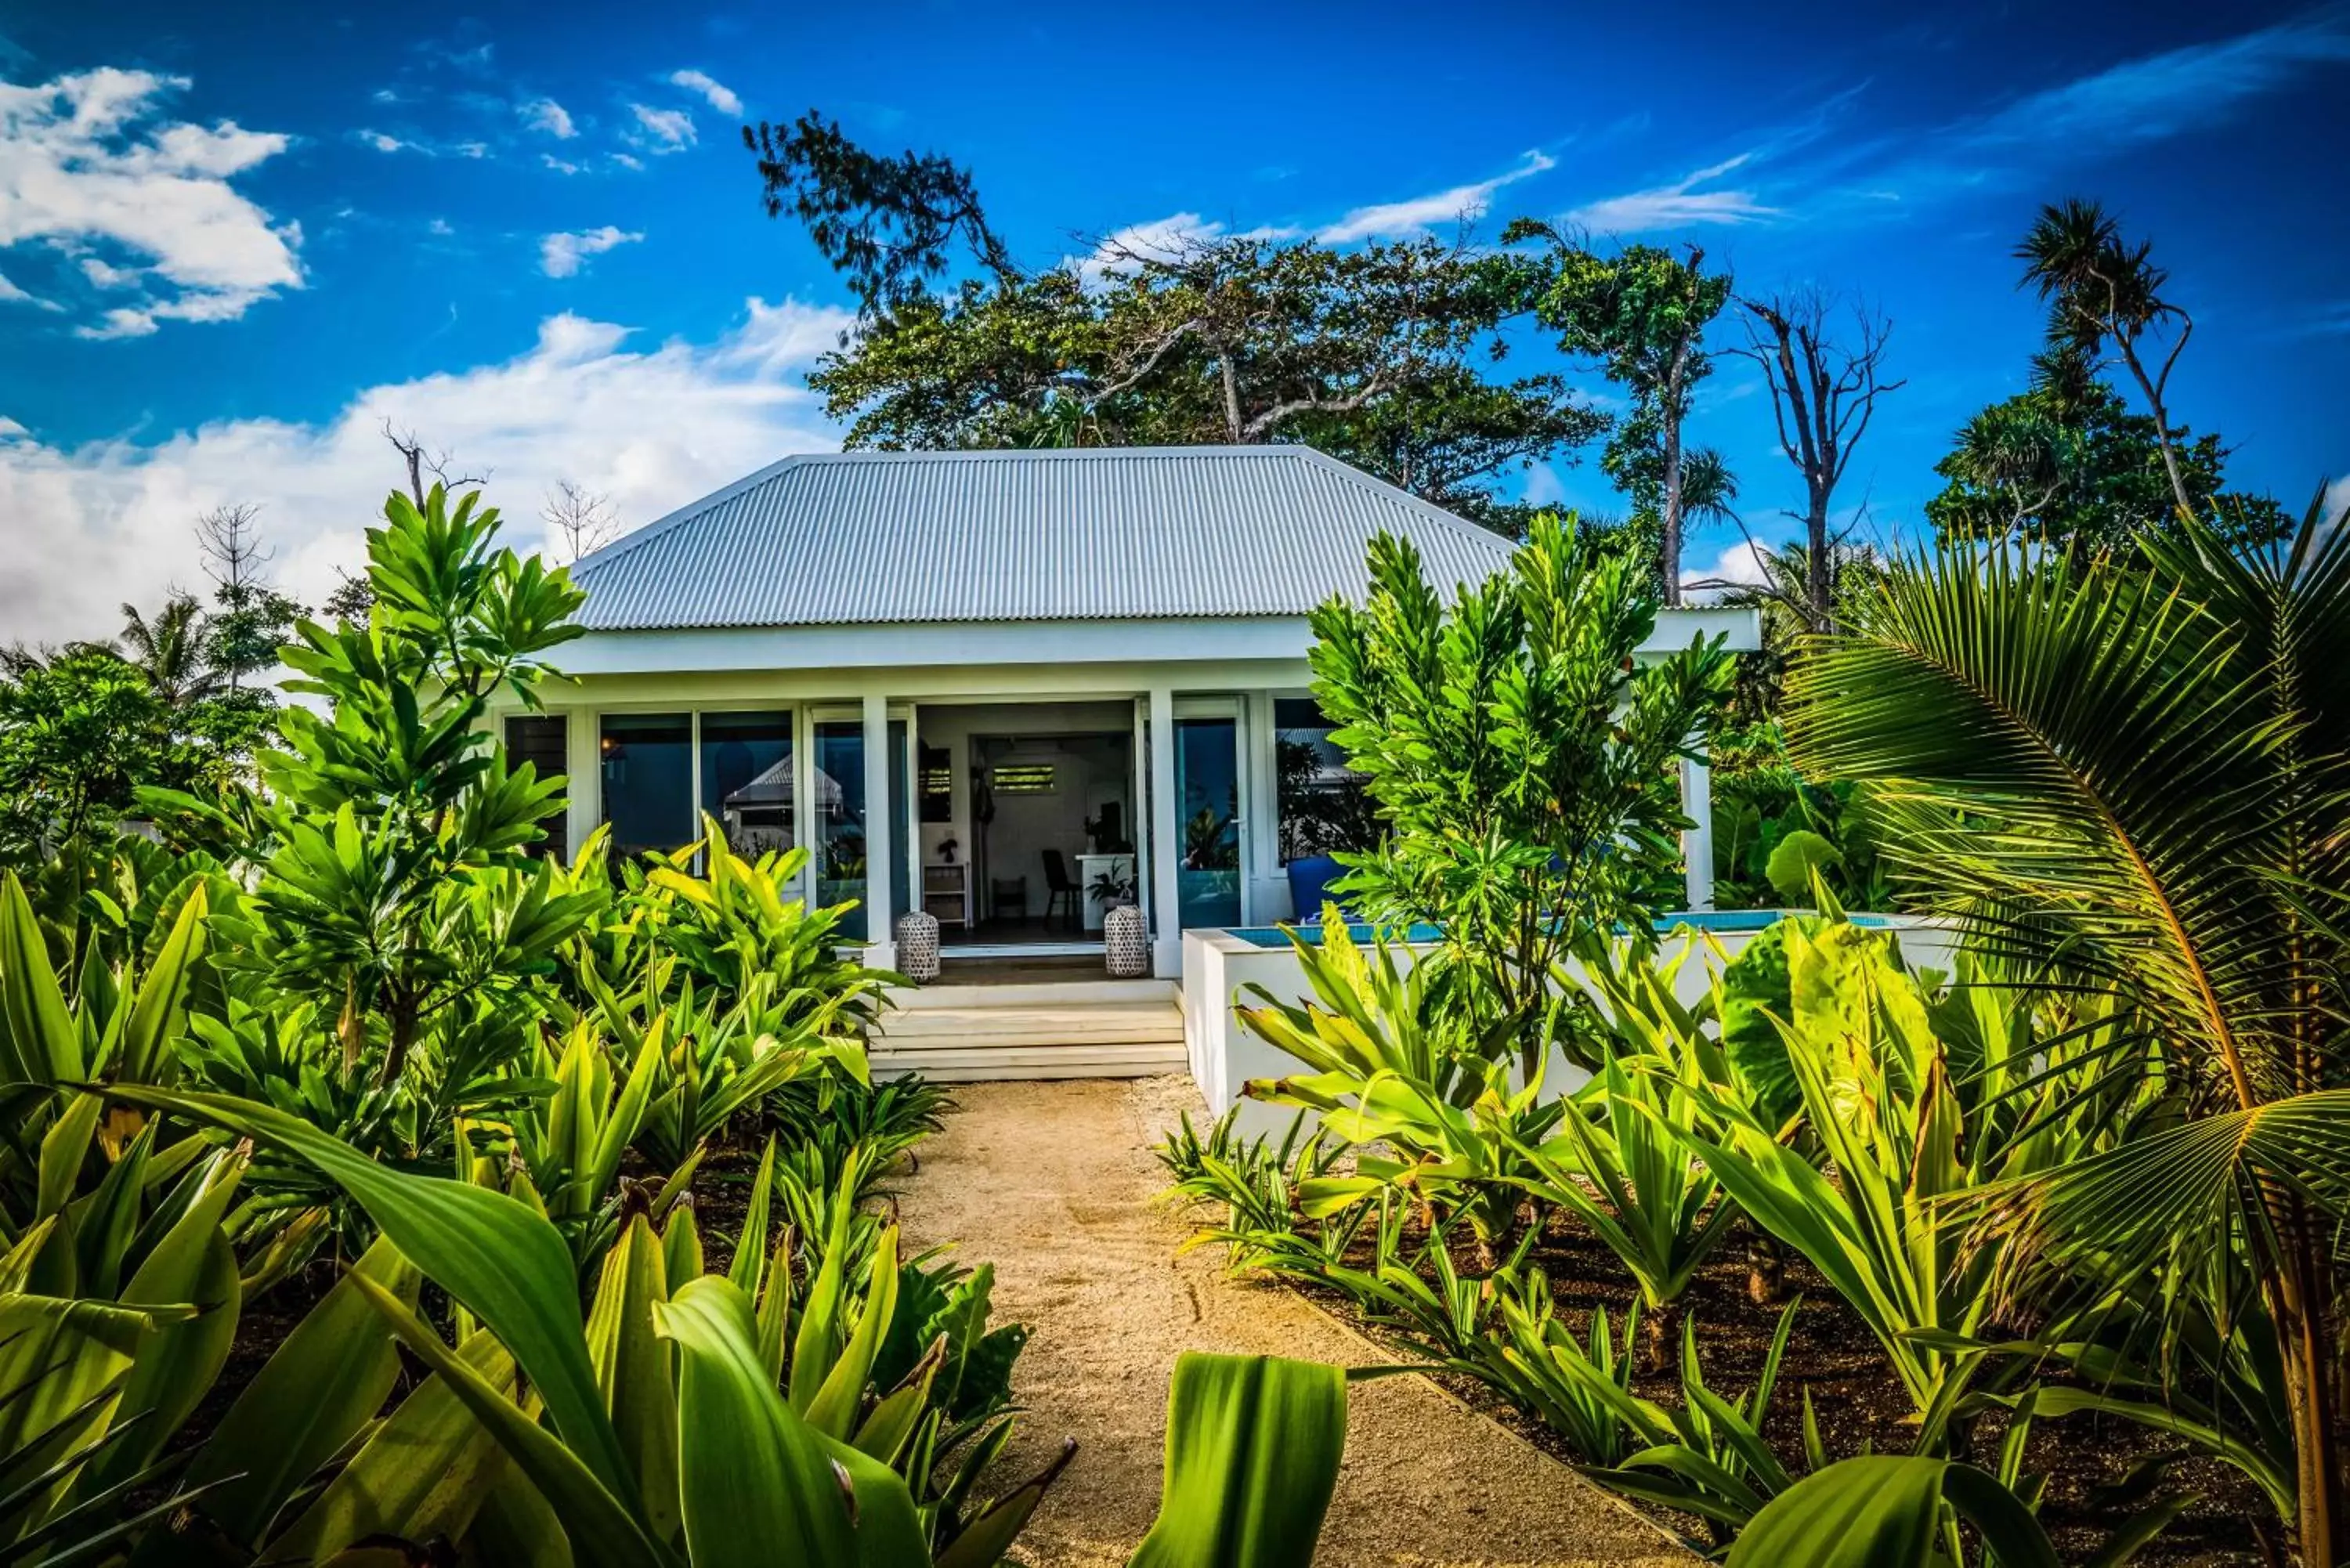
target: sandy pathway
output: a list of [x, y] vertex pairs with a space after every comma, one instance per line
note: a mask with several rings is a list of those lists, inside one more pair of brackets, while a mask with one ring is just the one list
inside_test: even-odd
[[[1148, 1150], [1196, 1094], [1187, 1079], [972, 1085], [955, 1090], [962, 1109], [923, 1147], [920, 1171], [903, 1184], [902, 1220], [911, 1243], [957, 1242], [963, 1261], [995, 1262], [997, 1316], [1028, 1322], [1035, 1334], [1018, 1365], [1017, 1393], [1025, 1409], [1007, 1462], [1013, 1474], [1040, 1467], [1066, 1435], [1078, 1439], [1080, 1454], [1024, 1536], [1021, 1561], [1040, 1568], [1116, 1568], [1147, 1529], [1158, 1507], [1164, 1399], [1176, 1355], [1188, 1349], [1278, 1354], [1352, 1365], [1389, 1358], [1286, 1290], [1229, 1283], [1207, 1251], [1175, 1259], [1184, 1228], [1149, 1201], [1162, 1179]], [[1484, 1568], [1598, 1563], [1682, 1568], [1693, 1563], [1622, 1506], [1549, 1458], [1418, 1377], [1394, 1377], [1354, 1386], [1346, 1464], [1316, 1562], [1326, 1565]]]

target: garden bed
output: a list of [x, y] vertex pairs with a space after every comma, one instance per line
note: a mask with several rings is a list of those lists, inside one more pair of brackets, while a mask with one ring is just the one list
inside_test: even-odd
[[[1832, 1459], [1864, 1452], [1908, 1453], [1915, 1443], [1911, 1407], [1866, 1326], [1802, 1257], [1786, 1258], [1782, 1301], [1760, 1305], [1749, 1296], [1750, 1272], [1736, 1235], [1695, 1277], [1683, 1301], [1695, 1320], [1699, 1356], [1710, 1387], [1731, 1399], [1749, 1391], [1761, 1370], [1785, 1301], [1803, 1298], [1781, 1365], [1765, 1435], [1793, 1470], [1802, 1466], [1802, 1393], [1808, 1388], [1824, 1446]], [[2131, 1468], [2163, 1448], [2144, 1428], [2080, 1414], [2037, 1423], [2027, 1450], [2026, 1471], [2050, 1477], [2040, 1513], [2065, 1562], [2087, 1561], [2121, 1521], [2152, 1500], [2126, 1489]], [[2256, 1540], [2266, 1525], [2261, 1498], [2241, 1475], [2213, 1461], [2191, 1457], [2168, 1468], [2167, 1490], [2198, 1493], [2199, 1501], [2132, 1561], [2140, 1564], [2259, 1563], [2267, 1561]], [[1526, 1262], [1546, 1273], [1559, 1315], [1579, 1338], [1587, 1334], [1594, 1311], [1605, 1308], [1617, 1332], [1636, 1297], [1615, 1255], [1571, 1214], [1554, 1213]], [[1437, 1372], [1432, 1376], [1463, 1401], [1569, 1465], [1578, 1461], [1556, 1434], [1468, 1375]], [[1382, 1332], [1364, 1320], [1353, 1298], [1330, 1287], [1298, 1282], [1290, 1287], [1377, 1340]], [[1636, 1393], [1669, 1406], [1680, 1400], [1678, 1371], [1642, 1372], [1633, 1379]], [[1703, 1542], [1702, 1521], [1644, 1504], [1634, 1504], [1686, 1539]], [[1476, 1268], [1472, 1248], [1457, 1246], [1453, 1262], [1466, 1279]], [[1979, 1451], [1996, 1449], [1996, 1429], [1980, 1435]]]

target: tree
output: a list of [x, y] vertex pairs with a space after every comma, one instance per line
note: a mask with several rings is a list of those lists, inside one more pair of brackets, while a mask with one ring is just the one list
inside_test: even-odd
[[1491, 486], [1507, 469], [1586, 442], [1607, 428], [1606, 416], [1578, 401], [1558, 376], [1498, 379], [1489, 369], [1507, 355], [1503, 325], [1527, 308], [1533, 273], [1523, 260], [1427, 240], [1341, 250], [1309, 241], [1225, 239], [1118, 251], [1099, 275], [1071, 265], [992, 285], [971, 279], [950, 299], [926, 296], [869, 323], [809, 378], [833, 417], [849, 421], [848, 444], [889, 448], [1310, 442], [1438, 504], [1498, 518]]
[[304, 614], [304, 606], [269, 587], [263, 572], [273, 556], [255, 524], [259, 508], [250, 503], [220, 505], [200, 516], [196, 524], [199, 546], [214, 586], [215, 609], [208, 618], [206, 658], [226, 679], [231, 691], [241, 690], [243, 677], [275, 666], [279, 649], [289, 639], [293, 623]]
[[1603, 455], [1602, 468], [1632, 498], [1637, 514], [1654, 516], [1665, 605], [1681, 604], [1680, 561], [1688, 514], [1683, 431], [1693, 389], [1712, 368], [1700, 344], [1703, 333], [1730, 298], [1730, 277], [1705, 274], [1703, 249], [1690, 245], [1685, 260], [1657, 245], [1629, 244], [1612, 257], [1601, 257], [1579, 236], [1538, 220], [1519, 218], [1503, 230], [1504, 244], [1534, 238], [1547, 243], [1546, 276], [1536, 298], [1535, 315], [1571, 356], [1596, 362], [1607, 378], [1628, 389], [1632, 415], [1618, 424]]
[[561, 781], [538, 779], [528, 763], [512, 770], [484, 721], [490, 697], [503, 688], [528, 704], [550, 649], [581, 633], [573, 618], [584, 597], [563, 571], [495, 545], [499, 514], [472, 493], [454, 503], [434, 483], [420, 507], [396, 490], [386, 499], [384, 525], [369, 531], [371, 617], [331, 628], [304, 620], [284, 659], [296, 673], [287, 689], [321, 700], [326, 711], [289, 705], [278, 723], [280, 743], [256, 756], [260, 791], [238, 791], [230, 809], [187, 791], [152, 790], [141, 801], [182, 834], [198, 835], [224, 820], [264, 824], [261, 837], [237, 836], [258, 915], [252, 957], [278, 993], [307, 1004], [339, 1035], [347, 1075], [366, 1070], [380, 1089], [397, 1085], [419, 1041], [434, 1040], [433, 1059], [463, 1073], [512, 1022], [498, 1018], [496, 1000], [529, 979], [587, 918], [592, 897], [557, 890], [548, 866], [527, 856], [547, 815], [561, 809]]
[[859, 324], [808, 379], [854, 445], [897, 449], [1309, 441], [1423, 496], [1508, 530], [1524, 519], [1492, 493], [1505, 471], [1594, 440], [1609, 422], [1551, 374], [1505, 379], [1492, 373], [1509, 350], [1503, 326], [1530, 309], [1541, 270], [1528, 260], [1430, 240], [1349, 248], [1262, 236], [1103, 241], [1088, 258], [1024, 272], [987, 223], [971, 174], [939, 155], [869, 154], [813, 112], [790, 125], [746, 129], [771, 216], [792, 211], [858, 298]]
[[1373, 540], [1367, 602], [1336, 597], [1313, 614], [1315, 693], [1388, 831], [1377, 847], [1337, 857], [1351, 870], [1341, 886], [1378, 922], [1440, 926], [1445, 963], [1471, 1005], [1461, 1026], [1496, 1036], [1534, 1062], [1553, 1044], [1593, 1060], [1558, 1011], [1555, 966], [1592, 936], [1648, 929], [1650, 909], [1681, 868], [1679, 836], [1688, 826], [1674, 784], [1674, 763], [1701, 746], [1728, 697], [1733, 660], [1716, 642], [1640, 666], [1633, 654], [1654, 627], [1658, 600], [1644, 563], [1572, 523], [1539, 517], [1509, 570], [1449, 601], [1426, 581], [1416, 551], [1387, 535]]
[[608, 496], [591, 492], [570, 479], [562, 479], [547, 495], [541, 514], [562, 540], [562, 564], [574, 563], [610, 540], [619, 532], [619, 523], [610, 511]]
[[130, 805], [135, 785], [156, 776], [153, 770], [169, 745], [169, 723], [154, 686], [142, 671], [103, 646], [83, 644], [47, 657], [16, 648], [0, 656], [0, 862], [26, 867], [44, 861], [62, 845], [108, 825]]
[[[2168, 381], [2194, 328], [2187, 310], [2164, 296], [2168, 273], [2152, 262], [2150, 241], [2131, 245], [2121, 238], [2118, 223], [2095, 202], [2074, 199], [2044, 206], [2015, 254], [2026, 264], [2024, 279], [2050, 306], [2049, 336], [2053, 343], [2069, 345], [2089, 358], [2110, 348], [2117, 353], [2148, 405], [2156, 445], [2177, 507], [2193, 513], [2199, 500], [2190, 488], [2166, 402]], [[2175, 323], [2177, 331], [2167, 350], [2160, 349], [2159, 328]], [[2150, 357], [2160, 351], [2158, 366]]]
[[174, 593], [151, 619], [130, 603], [120, 607], [125, 621], [119, 639], [129, 648], [128, 660], [143, 677], [160, 702], [168, 710], [192, 704], [213, 696], [221, 685], [221, 673], [211, 662], [209, 628], [200, 604], [191, 594]]
[[1773, 401], [1780, 447], [1802, 476], [1805, 493], [1802, 605], [1811, 630], [1827, 629], [1835, 610], [1833, 564], [1838, 541], [1829, 536], [1833, 499], [1881, 398], [1906, 384], [1881, 377], [1890, 328], [1886, 317], [1856, 306], [1850, 337], [1838, 337], [1829, 322], [1833, 302], [1818, 290], [1740, 300], [1749, 318], [1749, 343], [1740, 352], [1761, 367]]
[[2249, 545], [2277, 539], [2290, 524], [2274, 500], [2225, 492], [2225, 450], [2217, 435], [2195, 436], [2181, 427], [2170, 431], [2171, 456], [2167, 461], [2154, 419], [2132, 412], [2077, 344], [2059, 343], [2035, 356], [2028, 389], [1978, 412], [1959, 433], [1952, 451], [1935, 468], [1949, 483], [1926, 504], [1927, 516], [1941, 538], [2005, 538], [2062, 547], [2076, 542], [2090, 550], [2127, 547], [2146, 534], [2176, 531], [2179, 514], [2172, 465], [2193, 514], [2210, 522], [2234, 543]]
[[1972, 1218], [2008, 1238], [2005, 1291], [2027, 1297], [2027, 1321], [2078, 1307], [2044, 1332], [2051, 1347], [2087, 1337], [2089, 1382], [2104, 1384], [2102, 1329], [2117, 1303], [2160, 1318], [2161, 1385], [2209, 1390], [2240, 1448], [2287, 1433], [2302, 1563], [2323, 1568], [2341, 1563], [2349, 1492], [2342, 1441], [2345, 1275], [2338, 1241], [2350, 1213], [2350, 518], [2320, 499], [2283, 544], [2232, 548], [2189, 514], [2126, 554], [1973, 545], [1906, 562], [1853, 606], [1848, 637], [1814, 639], [1790, 681], [1786, 733], [1794, 760], [1809, 776], [1855, 781], [1874, 798], [1887, 855], [1902, 863], [1925, 912], [1957, 919], [1979, 950], [2073, 991], [2116, 997], [2151, 1053], [2143, 1063], [2099, 1050], [2076, 1059], [2063, 1087], [2085, 1105], [2134, 1106], [2116, 1087], [2143, 1087], [2152, 1113], [2103, 1117], [2095, 1153], [1979, 1192]]
[[789, 205], [836, 272], [847, 274], [863, 321], [879, 319], [921, 301], [946, 270], [956, 241], [998, 282], [1012, 282], [1019, 270], [985, 220], [972, 176], [947, 157], [908, 151], [893, 158], [868, 152], [847, 139], [837, 125], [812, 109], [788, 126], [764, 121], [742, 130], [745, 148], [756, 157], [764, 186], [762, 202], [771, 219]]

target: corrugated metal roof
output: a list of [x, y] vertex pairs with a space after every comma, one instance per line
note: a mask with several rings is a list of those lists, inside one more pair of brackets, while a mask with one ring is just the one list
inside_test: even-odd
[[971, 621], [1298, 616], [1338, 592], [1359, 595], [1366, 586], [1365, 546], [1381, 530], [1411, 538], [1440, 584], [1483, 578], [1508, 559], [1507, 541], [1326, 455], [1299, 446], [959, 452], [852, 452], [790, 457], [583, 558], [573, 573], [588, 596], [582, 619], [593, 630]]

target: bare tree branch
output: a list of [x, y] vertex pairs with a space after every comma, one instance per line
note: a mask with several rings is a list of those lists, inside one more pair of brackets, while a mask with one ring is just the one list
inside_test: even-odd
[[1881, 399], [1907, 383], [1882, 376], [1891, 328], [1887, 317], [1855, 303], [1849, 335], [1840, 337], [1832, 323], [1838, 307], [1833, 296], [1814, 288], [1740, 300], [1747, 314], [1748, 343], [1731, 351], [1755, 363], [1762, 369], [1772, 400], [1782, 450], [1803, 478], [1805, 490], [1805, 622], [1814, 629], [1826, 629], [1834, 620], [1832, 554], [1837, 542], [1830, 538], [1829, 523], [1835, 490], [1842, 483]]

